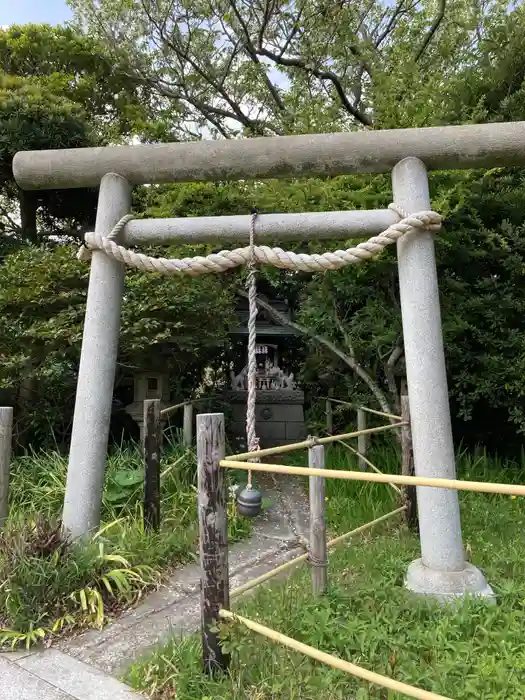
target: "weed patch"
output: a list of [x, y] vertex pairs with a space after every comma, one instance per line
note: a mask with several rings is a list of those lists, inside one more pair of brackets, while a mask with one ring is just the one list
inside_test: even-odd
[[[458, 700], [523, 700], [523, 679], [525, 675], [525, 534], [525, 511], [522, 498], [464, 493], [460, 494], [465, 545], [469, 558], [484, 571], [497, 596], [497, 605], [492, 606], [478, 600], [466, 600], [457, 605], [440, 607], [430, 601], [414, 597], [403, 588], [403, 577], [409, 562], [419, 554], [418, 539], [399, 522], [392, 522], [337, 549], [330, 557], [328, 595], [317, 599], [312, 598], [309, 570], [299, 570], [284, 583], [265, 584], [251, 598], [239, 601], [235, 608], [239, 613], [311, 645], [382, 674]], [[401, 700], [401, 696], [383, 690], [312, 661], [232, 624], [221, 625], [224, 641], [232, 656], [231, 668], [224, 678], [209, 679], [201, 674], [201, 651], [198, 637], [173, 640], [128, 670], [127, 681], [156, 700], [244, 699], [249, 700], [373, 700]], [[387, 486], [327, 480], [327, 514], [333, 534], [350, 529], [392, 508], [398, 496]], [[525, 471], [521, 465], [502, 463], [480, 454], [460, 456], [458, 472], [461, 478], [524, 483]], [[334, 467], [355, 468], [353, 457], [335, 448], [328, 451], [327, 463]], [[373, 462], [387, 473], [398, 468], [387, 446], [374, 453]]]
[[[9, 520], [0, 538], [0, 645], [13, 647], [49, 641], [57, 634], [84, 627], [102, 627], [106, 621], [134, 603], [149, 589], [156, 587], [176, 566], [197, 559], [196, 466], [194, 453], [173, 444], [164, 450], [161, 483], [161, 506], [162, 524], [159, 532], [149, 532], [144, 529], [142, 508], [143, 488], [143, 469], [138, 451], [130, 449], [118, 451], [108, 459], [102, 509], [102, 525], [88, 542], [69, 542], [62, 536], [60, 523], [68, 461], [57, 453], [44, 453], [22, 457], [15, 461], [12, 469]], [[238, 517], [232, 500], [229, 506], [229, 536], [232, 542], [250, 534], [250, 522]]]

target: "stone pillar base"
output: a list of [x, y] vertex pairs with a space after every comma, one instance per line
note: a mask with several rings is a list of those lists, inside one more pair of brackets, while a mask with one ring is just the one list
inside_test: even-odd
[[405, 580], [405, 585], [407, 589], [417, 594], [434, 598], [440, 602], [445, 602], [471, 595], [485, 598], [489, 602], [495, 602], [495, 595], [480, 570], [466, 561], [463, 571], [447, 572], [428, 568], [423, 564], [422, 559], [417, 559], [409, 565]]

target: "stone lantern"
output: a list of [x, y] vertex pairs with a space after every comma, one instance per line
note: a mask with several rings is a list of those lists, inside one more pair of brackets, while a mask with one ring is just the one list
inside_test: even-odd
[[[138, 425], [140, 430], [140, 439], [142, 444], [144, 436], [144, 422], [143, 418], [144, 406], [144, 401], [150, 399], [160, 399], [161, 403], [161, 410], [169, 406], [170, 402], [169, 374], [156, 372], [142, 372], [134, 375], [133, 379], [134, 391], [134, 399], [132, 403], [125, 407], [126, 411]], [[162, 425], [166, 424], [164, 419]]]

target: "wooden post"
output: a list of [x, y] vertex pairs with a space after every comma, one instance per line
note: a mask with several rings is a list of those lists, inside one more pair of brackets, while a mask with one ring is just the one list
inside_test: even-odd
[[[367, 426], [367, 419], [366, 412], [361, 409], [357, 409], [357, 431], [366, 430]], [[365, 457], [367, 452], [368, 436], [365, 434], [358, 436], [358, 452]], [[362, 471], [366, 471], [367, 467], [366, 463], [361, 459], [358, 460], [359, 468]]]
[[[406, 389], [406, 384], [402, 388], [401, 398], [401, 410], [403, 419], [408, 424], [401, 429], [402, 467], [401, 471], [402, 475], [414, 476], [415, 472], [410, 421], [409, 399]], [[416, 490], [416, 486], [407, 486], [402, 488], [403, 499], [407, 509], [405, 513], [406, 521], [410, 529], [418, 531], [418, 519]]]
[[219, 621], [219, 609], [224, 608], [229, 609], [229, 586], [227, 524], [227, 488], [224, 470], [219, 467], [219, 462], [225, 456], [225, 439], [224, 414], [197, 414], [198, 511], [201, 576], [201, 624], [204, 671], [210, 675], [227, 669], [230, 655], [223, 653], [217, 631], [217, 625]]
[[193, 403], [185, 403], [183, 409], [184, 413], [183, 418], [183, 445], [186, 447], [191, 447], [193, 442]]
[[144, 444], [143, 449], [145, 472], [144, 505], [144, 524], [146, 529], [158, 531], [160, 527], [160, 465], [162, 436], [159, 399], [144, 400]]
[[0, 407], [0, 527], [3, 526], [8, 516], [9, 473], [12, 445], [13, 407]]
[[[316, 476], [310, 476], [309, 482], [310, 526], [310, 546], [309, 557], [311, 568], [313, 595], [324, 594], [327, 589], [327, 544], [325, 514], [325, 478]], [[309, 449], [309, 468], [324, 468], [325, 464], [323, 445], [317, 445]]]
[[332, 403], [330, 399], [326, 399], [325, 409], [326, 421], [326, 429], [328, 434], [331, 435], [333, 432], [333, 422]]

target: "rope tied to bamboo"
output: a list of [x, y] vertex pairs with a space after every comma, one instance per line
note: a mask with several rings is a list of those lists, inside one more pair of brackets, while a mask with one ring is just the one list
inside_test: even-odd
[[328, 568], [328, 558], [321, 559], [317, 557], [310, 551], [309, 551], [307, 556], [307, 560], [310, 565], [316, 568]]
[[[116, 260], [129, 266], [144, 272], [154, 272], [164, 275], [184, 275], [195, 276], [226, 271], [245, 264], [267, 264], [283, 269], [317, 272], [336, 270], [351, 264], [355, 264], [371, 259], [404, 236], [415, 233], [436, 232], [440, 230], [442, 223], [441, 215], [431, 210], [409, 213], [394, 203], [388, 207], [397, 213], [400, 219], [378, 235], [351, 248], [316, 254], [297, 253], [267, 246], [258, 246], [252, 241], [248, 247], [222, 251], [204, 256], [177, 259], [157, 258], [133, 251], [117, 244], [116, 239], [125, 226], [134, 216], [126, 215], [115, 225], [109, 235], [95, 232], [90, 232], [85, 235], [85, 242], [76, 256], [81, 260], [90, 260], [92, 250], [100, 250]], [[251, 230], [255, 221], [253, 213]]]

